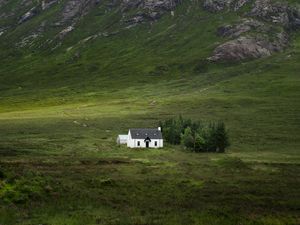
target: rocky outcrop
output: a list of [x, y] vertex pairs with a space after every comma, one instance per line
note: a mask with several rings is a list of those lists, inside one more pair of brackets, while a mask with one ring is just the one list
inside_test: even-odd
[[229, 7], [233, 0], [205, 0], [203, 6], [205, 9], [211, 12], [216, 12], [224, 10], [227, 7]]
[[[289, 28], [296, 29], [300, 27], [300, 10], [294, 7], [292, 7], [287, 3], [277, 2], [270, 0], [255, 0], [253, 3], [249, 13], [243, 15], [249, 17], [242, 20], [240, 23], [233, 25], [226, 25], [222, 26], [217, 29], [217, 35], [222, 37], [231, 38], [232, 40], [220, 45], [214, 50], [213, 55], [208, 59], [212, 61], [236, 61], [264, 57], [269, 56], [275, 52], [282, 51], [288, 44], [288, 33], [291, 29]], [[237, 10], [250, 1], [244, 0], [204, 0], [204, 8], [212, 12], [217, 12], [225, 9], [232, 10]], [[277, 30], [282, 30], [282, 32], [276, 34]]]
[[58, 38], [61, 39], [62, 39], [69, 33], [74, 30], [74, 26], [72, 25], [70, 26], [69, 26], [64, 29], [58, 34]]
[[213, 51], [213, 56], [208, 59], [213, 62], [222, 61], [239, 61], [247, 59], [252, 59], [270, 56], [275, 52], [281, 51], [285, 47], [287, 46], [288, 42], [288, 37], [286, 33], [280, 33], [276, 35], [276, 40], [272, 42], [266, 38], [260, 37], [240, 37], [234, 40], [229, 41], [219, 46]]
[[221, 11], [225, 9], [231, 9], [235, 11], [236, 11], [242, 7], [251, 0], [205, 0], [203, 4], [204, 9], [205, 9], [211, 12], [216, 12]]
[[20, 4], [22, 7], [28, 7], [33, 4], [33, 1], [31, 0], [22, 0]]
[[256, 0], [252, 9], [249, 15], [252, 16], [262, 19], [262, 20], [270, 22], [284, 26], [285, 28], [298, 27], [300, 26], [300, 9], [295, 7], [289, 6], [288, 3], [284, 2], [273, 2], [269, 0]]
[[69, 0], [65, 5], [62, 12], [61, 17], [62, 17], [59, 23], [60, 24], [64, 24], [72, 21], [73, 22], [76, 20], [78, 20], [90, 10], [91, 8], [99, 3], [99, 0]]
[[[29, 20], [38, 14], [41, 10], [45, 10], [49, 8], [54, 4], [57, 3], [58, 0], [43, 0], [40, 5], [38, 5], [33, 7], [27, 12], [22, 16], [19, 19], [18, 24], [21, 24]], [[23, 0], [21, 4], [25, 6], [31, 5], [32, 3], [32, 1], [30, 0]]]
[[5, 32], [6, 29], [4, 28], [0, 28], [0, 36], [2, 36]]
[[122, 12], [124, 13], [133, 9], [137, 9], [140, 11], [129, 18], [126, 18], [124, 21], [125, 23], [134, 24], [140, 23], [146, 21], [156, 20], [160, 18], [165, 12], [173, 10], [179, 2], [179, 0], [123, 0], [122, 4], [121, 5]]
[[57, 3], [58, 0], [43, 0], [41, 4], [41, 6], [42, 10], [46, 10], [56, 3]]
[[286, 3], [273, 3], [269, 0], [256, 0], [252, 9], [250, 13], [251, 16], [254, 16], [270, 22], [277, 23], [281, 24], [287, 27], [289, 23], [288, 6]]
[[38, 8], [34, 7], [27, 12], [19, 19], [18, 24], [21, 24], [27, 21], [33, 17], [37, 14], [37, 9]]
[[9, 1], [7, 0], [0, 0], [0, 7], [1, 7], [7, 3]]
[[266, 25], [263, 23], [259, 21], [252, 19], [243, 19], [241, 22], [241, 23], [234, 25], [226, 25], [222, 26], [217, 29], [217, 35], [220, 36], [225, 37], [236, 38], [240, 36], [242, 34], [250, 31], [253, 30], [265, 31], [266, 29]]
[[169, 10], [174, 9], [174, 7], [180, 2], [176, 0], [123, 0], [122, 5], [122, 10], [124, 11], [137, 8], [151, 11]]
[[62, 18], [61, 22], [64, 23], [74, 18], [80, 14], [81, 14], [84, 9], [89, 3], [91, 1], [87, 0], [69, 0], [66, 4], [63, 10], [62, 14]]
[[242, 7], [247, 3], [251, 1], [249, 0], [240, 0], [236, 1], [233, 5], [233, 10], [236, 11], [240, 9]]
[[130, 24], [137, 24], [142, 22], [145, 21], [145, 17], [142, 13], [141, 15], [138, 14], [136, 15], [135, 16], [128, 19], [124, 20], [125, 23]]
[[0, 19], [6, 19], [12, 17], [16, 16], [15, 15], [15, 13], [13, 12], [2, 12], [4, 13], [0, 14]]

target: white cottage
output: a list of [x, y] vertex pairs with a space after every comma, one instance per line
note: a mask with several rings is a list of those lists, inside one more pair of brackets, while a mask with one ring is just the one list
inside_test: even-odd
[[118, 135], [117, 140], [117, 144], [127, 144], [128, 136], [129, 135]]
[[154, 129], [147, 128], [135, 129], [130, 129], [128, 133], [127, 146], [127, 147], [134, 148], [159, 148], [163, 147], [163, 141], [161, 129], [159, 126], [158, 128]]

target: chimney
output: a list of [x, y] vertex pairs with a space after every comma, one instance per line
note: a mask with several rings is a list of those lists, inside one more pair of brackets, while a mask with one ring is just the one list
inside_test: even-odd
[[161, 127], [158, 127], [158, 130], [161, 131]]

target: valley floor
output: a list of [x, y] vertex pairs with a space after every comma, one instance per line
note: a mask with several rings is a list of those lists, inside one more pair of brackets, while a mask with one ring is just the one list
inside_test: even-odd
[[[185, 82], [190, 88], [186, 93], [183, 89], [176, 95], [171, 88], [162, 90], [159, 97], [151, 95], [152, 86], [145, 86], [143, 95], [136, 99], [134, 90], [127, 90], [128, 99], [94, 100], [54, 106], [35, 106], [31, 109], [21, 108], [17, 111], [11, 103], [0, 115], [0, 224], [47, 224], [51, 225], [74, 224], [145, 224], [166, 224], [230, 225], [234, 224], [295, 225], [299, 224], [300, 192], [299, 122], [297, 117], [299, 110], [298, 96], [292, 90], [279, 94], [275, 97], [269, 93], [268, 79], [274, 80], [272, 86], [286, 86], [290, 90], [296, 85], [297, 76], [283, 77], [279, 74], [265, 75], [261, 78], [257, 75], [230, 78], [230, 82], [225, 80], [208, 87], [203, 87], [195, 82]], [[115, 142], [117, 134], [126, 132], [129, 127], [156, 127], [159, 120], [181, 114], [196, 119], [214, 120], [223, 119], [229, 127], [232, 145], [226, 154], [193, 153], [178, 147], [166, 145], [163, 149], [135, 150], [117, 146]], [[176, 81], [172, 81], [167, 87], [176, 86]], [[139, 101], [147, 95], [147, 101]], [[183, 81], [178, 81], [178, 90]]]

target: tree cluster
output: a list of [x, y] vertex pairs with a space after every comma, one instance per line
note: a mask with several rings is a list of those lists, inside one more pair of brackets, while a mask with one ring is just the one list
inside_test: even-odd
[[228, 132], [225, 126], [224, 122], [215, 122], [205, 123], [198, 121], [193, 121], [190, 119], [185, 119], [180, 116], [177, 118], [172, 118], [159, 123], [159, 125], [162, 129], [163, 134], [164, 138], [168, 143], [176, 145], [182, 144], [182, 145], [191, 150], [197, 152], [225, 152], [225, 149], [230, 145], [229, 141]]

